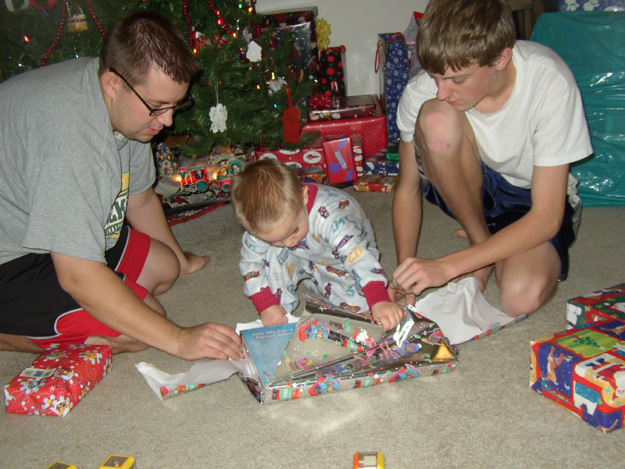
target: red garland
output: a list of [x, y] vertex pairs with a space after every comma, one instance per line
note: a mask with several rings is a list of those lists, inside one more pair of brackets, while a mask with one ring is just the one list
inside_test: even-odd
[[[62, 9], [61, 14], [61, 19], [57, 35], [53, 43], [48, 50], [45, 55], [40, 65], [42, 68], [46, 63], [53, 50], [58, 43], [61, 37], [63, 29], [65, 25], [66, 15], [66, 8], [67, 10], [66, 0], [63, 0], [61, 6]], [[31, 0], [31, 4], [33, 3]]]
[[33, 8], [43, 11], [45, 10], [47, 11], [51, 10], [57, 5], [58, 1], [59, 0], [48, 0], [47, 5], [45, 7], [38, 4], [36, 0], [29, 0], [29, 2]]
[[186, 0], [184, 0], [183, 3], [183, 15], [188, 25], [189, 31], [189, 44], [192, 49], [196, 49], [196, 39], [194, 36], [194, 29], [190, 18], [188, 14], [188, 4]]
[[105, 31], [101, 25], [93, 9], [92, 5], [91, 0], [87, 0], [87, 3], [89, 11], [98, 29], [104, 38], [105, 36], [106, 38], [106, 33]]
[[[260, 38], [261, 34], [261, 28], [260, 24], [255, 23], [253, 27], [253, 38], [256, 39]], [[251, 0], [250, 2], [252, 15], [256, 16], [257, 13], [256, 8], [256, 1], [258, 0]]]
[[226, 32], [228, 35], [232, 35], [232, 34], [225, 22], [224, 22], [220, 12], [219, 11], [212, 2], [211, 0], [206, 0], [207, 2], [211, 7], [215, 14], [217, 18], [217, 24], [222, 27]]

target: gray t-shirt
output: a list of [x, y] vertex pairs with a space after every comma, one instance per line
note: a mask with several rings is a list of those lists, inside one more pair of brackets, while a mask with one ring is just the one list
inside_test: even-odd
[[154, 184], [155, 172], [150, 145], [130, 140], [119, 134], [114, 134], [100, 88], [97, 58], [81, 58], [48, 66], [19, 75], [0, 84], [0, 265], [28, 253], [54, 252], [104, 263], [104, 252], [115, 244], [123, 224], [129, 194], [142, 192]]

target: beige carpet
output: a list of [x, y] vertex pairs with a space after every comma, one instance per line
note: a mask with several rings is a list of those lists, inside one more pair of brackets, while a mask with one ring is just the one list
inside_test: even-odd
[[[111, 453], [135, 456], [138, 469], [195, 468], [349, 468], [356, 451], [381, 451], [386, 457], [386, 468], [467, 467], [590, 467], [613, 468], [625, 466], [625, 428], [605, 435], [564, 409], [529, 389], [529, 341], [565, 329], [566, 299], [625, 281], [625, 207], [586, 208], [578, 240], [571, 250], [571, 273], [550, 303], [528, 319], [484, 339], [460, 345], [459, 364], [455, 372], [272, 405], [259, 405], [237, 376], [161, 403], [134, 367], [143, 360], [173, 374], [188, 370], [191, 364], [156, 350], [113, 357], [113, 370], [64, 418], [0, 415], [0, 468], [44, 469], [56, 460], [74, 464], [80, 469], [98, 468]], [[181, 279], [173, 289], [160, 298], [173, 320], [185, 326], [207, 321], [220, 321], [231, 325], [256, 319], [251, 302], [244, 297], [237, 266], [241, 232], [228, 205], [173, 229], [184, 248], [213, 256], [209, 268], [194, 276]], [[390, 218], [391, 194], [355, 193], [372, 219], [387, 271], [391, 272], [396, 264]], [[462, 247], [466, 242], [450, 237], [456, 224], [428, 204], [419, 255], [429, 258]], [[0, 383], [5, 384], [32, 362], [37, 355], [0, 352]], [[497, 286], [491, 281], [485, 295], [497, 307]]]

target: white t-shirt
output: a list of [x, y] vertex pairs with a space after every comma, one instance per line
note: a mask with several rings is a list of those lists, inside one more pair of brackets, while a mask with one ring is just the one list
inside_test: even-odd
[[[538, 43], [518, 40], [513, 49], [512, 60], [516, 69], [515, 85], [510, 97], [501, 109], [492, 113], [483, 113], [471, 108], [466, 113], [475, 135], [481, 159], [487, 166], [501, 174], [509, 182], [518, 187], [530, 189], [534, 166], [556, 166], [581, 160], [593, 152], [580, 93], [573, 75], [567, 65], [554, 51]], [[437, 88], [433, 78], [423, 71], [410, 80], [403, 93], [398, 108], [397, 124], [403, 141], [413, 141], [417, 116], [422, 103], [436, 97]], [[576, 178], [569, 176], [569, 194], [576, 194]]]

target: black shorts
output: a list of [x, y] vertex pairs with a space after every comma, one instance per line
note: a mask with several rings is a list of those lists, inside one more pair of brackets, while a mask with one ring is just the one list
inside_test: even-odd
[[[492, 235], [497, 232], [515, 222], [529, 212], [532, 204], [530, 190], [517, 187], [509, 183], [497, 172], [491, 169], [482, 163], [483, 182], [482, 191], [482, 202], [487, 225]], [[569, 260], [568, 249], [575, 240], [575, 233], [573, 225], [574, 209], [567, 200], [562, 224], [559, 231], [549, 242], [554, 246], [561, 262], [561, 271], [559, 281], [565, 280], [568, 274]], [[447, 214], [455, 218], [441, 197], [432, 184], [428, 182], [423, 189], [425, 197], [428, 201], [437, 205]]]
[[[85, 339], [91, 335], [118, 337], [119, 333], [98, 321], [81, 308], [69, 294], [63, 290], [59, 284], [53, 262], [50, 254], [28, 254], [0, 265], [0, 333], [28, 336], [32, 341], [45, 348], [52, 343], [83, 343]], [[143, 300], [148, 291], [136, 283], [148, 255], [150, 244], [150, 237], [125, 226], [116, 245], [105, 253], [107, 265]]]

